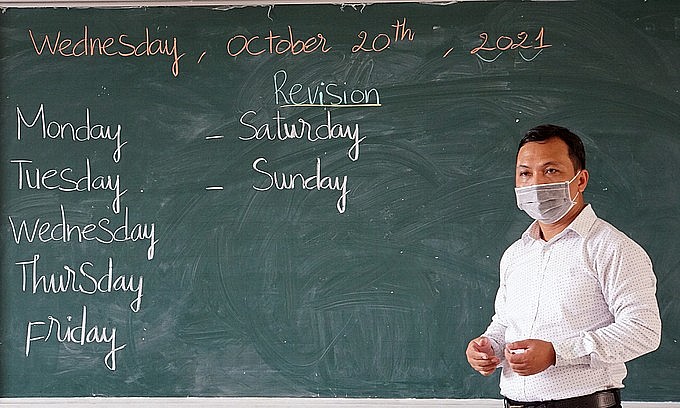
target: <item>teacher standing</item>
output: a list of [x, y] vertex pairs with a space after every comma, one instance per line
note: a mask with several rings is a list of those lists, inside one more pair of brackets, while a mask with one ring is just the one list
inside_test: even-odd
[[495, 313], [487, 330], [468, 344], [466, 355], [471, 367], [486, 376], [502, 367], [500, 386], [506, 407], [620, 407], [620, 391], [627, 373], [626, 362], [658, 348], [661, 334], [661, 324], [656, 296], [656, 280], [649, 257], [637, 243], [596, 215], [592, 207], [585, 202], [583, 195], [589, 180], [584, 147], [580, 138], [566, 128], [552, 125], [542, 125], [528, 131], [520, 142], [516, 159], [515, 188], [517, 205], [535, 220], [517, 241], [506, 250], [500, 262], [500, 283], [495, 302]]

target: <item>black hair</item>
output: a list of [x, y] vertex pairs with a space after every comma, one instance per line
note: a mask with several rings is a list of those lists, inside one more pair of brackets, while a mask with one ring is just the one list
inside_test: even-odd
[[544, 124], [535, 127], [526, 132], [526, 133], [519, 143], [518, 150], [518, 155], [520, 150], [526, 143], [533, 142], [543, 142], [553, 138], [558, 138], [565, 142], [568, 147], [568, 153], [576, 172], [585, 168], [586, 164], [585, 148], [580, 137], [573, 133], [568, 129], [560, 126], [549, 124]]

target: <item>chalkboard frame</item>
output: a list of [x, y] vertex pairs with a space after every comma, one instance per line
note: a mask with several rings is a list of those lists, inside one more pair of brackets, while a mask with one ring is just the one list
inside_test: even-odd
[[[236, 6], [274, 6], [278, 4], [300, 4], [301, 2], [283, 0], [275, 3], [269, 3], [256, 1], [226, 2], [187, 2], [183, 1], [173, 2], [146, 2], [142, 1], [114, 2], [103, 1], [85, 2], [62, 2], [50, 0], [46, 2], [26, 2], [13, 0], [0, 3], [0, 7], [6, 8], [19, 7], [60, 7], [64, 6], [73, 7], [131, 7], [154, 6], [215, 6], [219, 5]], [[37, 403], [38, 399], [3, 399], [0, 403], [17, 404], [30, 404]], [[648, 407], [665, 406], [677, 406], [673, 403], [632, 403], [630, 404]], [[153, 404], [165, 404], [169, 402], [178, 401], [184, 405], [188, 402], [172, 399], [153, 399]], [[407, 2], [418, 3], [414, 1], [379, 0], [371, 3], [402, 3]], [[240, 399], [252, 404], [253, 400], [246, 401], [243, 398], [225, 399], [231, 403], [237, 403]], [[284, 405], [288, 403], [288, 400], [265, 399], [269, 403], [275, 401]], [[66, 404], [55, 399], [48, 399], [47, 402], [51, 404]], [[387, 404], [389, 400], [375, 402], [368, 400], [367, 404]], [[482, 400], [474, 400], [482, 406], [492, 406]], [[441, 407], [441, 402], [421, 402], [425, 404], [435, 403]], [[91, 403], [86, 399], [78, 399], [82, 403]], [[326, 2], [314, 2], [321, 4], [338, 4]], [[96, 399], [97, 406], [101, 406], [101, 401]], [[439, 3], [443, 4], [449, 2], [430, 2], [434, 4]], [[456, 406], [457, 402], [453, 401], [450, 406]], [[356, 403], [358, 400], [350, 400], [350, 403]], [[332, 400], [343, 404], [342, 400]], [[494, 399], [489, 404], [497, 404]], [[474, 0], [461, 0], [465, 2]], [[321, 401], [311, 402], [315, 404]], [[323, 401], [325, 404], [330, 401]], [[297, 401], [300, 399], [292, 399]]]

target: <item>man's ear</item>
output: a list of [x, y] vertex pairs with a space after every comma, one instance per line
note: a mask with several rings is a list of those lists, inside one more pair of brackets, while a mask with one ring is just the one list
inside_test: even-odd
[[578, 191], [582, 193], [583, 193], [587, 186], [589, 179], [589, 174], [588, 170], [584, 169], [583, 168], [577, 178], [577, 183]]

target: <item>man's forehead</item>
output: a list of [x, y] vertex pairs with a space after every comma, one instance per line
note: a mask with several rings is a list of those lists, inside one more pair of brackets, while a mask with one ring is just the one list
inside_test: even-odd
[[570, 162], [569, 151], [568, 147], [565, 142], [558, 138], [554, 138], [541, 142], [529, 142], [520, 148], [517, 157], [517, 164], [529, 164], [534, 165], [541, 164], [545, 165], [550, 164], [562, 164]]

